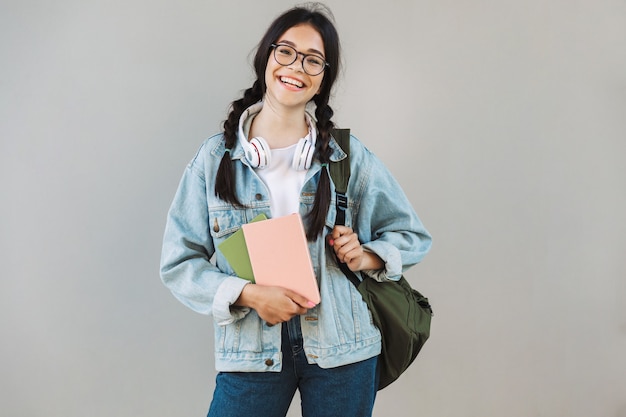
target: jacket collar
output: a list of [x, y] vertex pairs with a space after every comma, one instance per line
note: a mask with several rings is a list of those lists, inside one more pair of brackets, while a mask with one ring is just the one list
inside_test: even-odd
[[[332, 136], [328, 146], [333, 150], [330, 156], [330, 162], [336, 162], [341, 160], [347, 157], [347, 155], [344, 151], [339, 145]], [[216, 143], [215, 147], [211, 150], [211, 154], [216, 157], [221, 158], [226, 151], [224, 139]], [[244, 158], [244, 150], [242, 146], [239, 142], [237, 142], [231, 152], [231, 159], [235, 160]], [[315, 164], [319, 164], [317, 158], [314, 162]]]

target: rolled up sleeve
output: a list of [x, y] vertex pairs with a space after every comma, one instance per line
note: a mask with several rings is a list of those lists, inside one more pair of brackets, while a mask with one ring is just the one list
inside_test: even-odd
[[249, 284], [249, 281], [235, 277], [230, 277], [222, 281], [217, 289], [214, 300], [212, 312], [215, 322], [219, 325], [227, 325], [243, 318], [251, 310], [246, 307], [233, 306], [239, 297], [245, 285]]

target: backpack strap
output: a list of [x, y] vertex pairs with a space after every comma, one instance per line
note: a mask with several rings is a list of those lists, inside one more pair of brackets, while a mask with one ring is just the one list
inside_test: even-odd
[[[345, 225], [345, 213], [348, 207], [347, 189], [350, 176], [350, 129], [333, 129], [331, 134], [347, 156], [340, 161], [332, 162], [329, 166], [330, 175], [335, 187], [336, 199], [336, 214], [335, 225]], [[355, 287], [359, 287], [360, 281], [354, 272], [351, 271], [345, 263], [338, 262], [339, 268]]]
[[347, 157], [337, 162], [332, 162], [329, 166], [330, 175], [335, 187], [336, 193], [336, 202], [337, 212], [335, 225], [345, 225], [345, 212], [348, 206], [347, 190], [350, 174], [350, 129], [333, 129], [331, 133], [341, 148], [347, 155]]

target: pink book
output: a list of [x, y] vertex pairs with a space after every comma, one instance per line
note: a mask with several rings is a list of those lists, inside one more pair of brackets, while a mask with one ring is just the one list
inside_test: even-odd
[[320, 295], [309, 252], [305, 232], [301, 218], [298, 212], [294, 214], [246, 224], [242, 228], [254, 275], [255, 282], [260, 285], [277, 286], [293, 290], [317, 305], [320, 301]]

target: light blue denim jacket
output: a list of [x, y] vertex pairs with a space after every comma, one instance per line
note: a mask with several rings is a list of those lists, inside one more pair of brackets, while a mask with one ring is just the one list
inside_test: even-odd
[[[183, 304], [200, 313], [213, 315], [215, 332], [215, 362], [217, 371], [280, 371], [282, 366], [281, 343], [281, 326], [268, 326], [253, 309], [233, 306], [248, 281], [238, 278], [217, 248], [219, 244], [260, 213], [270, 214], [270, 201], [266, 186], [249, 165], [239, 144], [231, 152], [236, 177], [237, 197], [247, 208], [237, 209], [215, 196], [214, 181], [221, 158], [225, 151], [223, 136], [219, 134], [206, 140], [186, 168], [168, 214], [161, 257], [161, 276], [164, 283]], [[431, 239], [399, 185], [382, 163], [355, 138], [351, 137], [351, 175], [348, 192], [349, 204], [345, 222], [355, 230], [364, 248], [377, 254], [386, 263], [382, 271], [363, 271], [362, 276], [380, 280], [397, 280], [406, 269], [419, 262], [430, 249]], [[367, 359], [381, 353], [380, 333], [373, 324], [370, 313], [357, 290], [338, 268], [333, 252], [325, 242], [323, 235], [314, 242], [309, 242], [309, 249], [320, 289], [321, 302], [300, 318], [305, 352], [309, 362], [324, 368], [335, 367]], [[321, 169], [328, 169], [315, 160], [308, 171], [300, 197], [300, 212], [307, 225], [305, 216], [311, 209]], [[334, 224], [336, 211], [333, 187], [331, 205], [327, 218], [325, 235], [330, 233]], [[333, 151], [331, 161], [342, 160], [346, 155], [334, 140], [329, 143]]]

